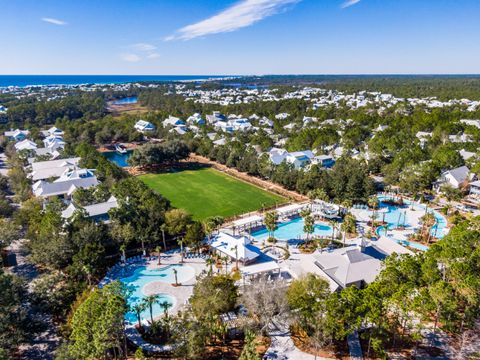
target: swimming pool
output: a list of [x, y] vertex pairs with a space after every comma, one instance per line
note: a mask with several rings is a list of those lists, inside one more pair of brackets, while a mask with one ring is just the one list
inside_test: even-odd
[[116, 151], [107, 151], [102, 153], [103, 156], [117, 165], [117, 166], [122, 167], [126, 167], [131, 166], [128, 164], [128, 160], [131, 155], [133, 151], [129, 149], [126, 153], [122, 154], [121, 154]]
[[[388, 229], [393, 229], [400, 225], [404, 226], [407, 230], [409, 229], [417, 231], [421, 228], [420, 219], [427, 212], [433, 214], [436, 222], [431, 229], [431, 235], [432, 235], [440, 239], [444, 237], [448, 231], [446, 218], [437, 211], [429, 208], [422, 204], [420, 204], [404, 199], [404, 206], [397, 206], [385, 203], [383, 200], [389, 199], [390, 197], [382, 195], [378, 197], [380, 210], [377, 216], [377, 220], [383, 220], [387, 223]], [[393, 239], [402, 244], [422, 250], [428, 249], [427, 246], [401, 239]], [[380, 237], [385, 235], [385, 226], [377, 228], [377, 233]], [[391, 233], [386, 236], [392, 238]]]
[[[179, 283], [186, 282], [195, 276], [195, 270], [188, 265], [177, 264], [151, 269], [144, 265], [137, 267], [132, 273], [125, 277], [118, 279], [124, 283], [129, 291], [127, 302], [129, 306], [139, 303], [149, 294], [157, 294], [159, 298], [158, 302], [153, 307], [153, 318], [163, 314], [164, 309], [158, 304], [166, 301], [174, 307], [176, 303], [176, 299], [171, 295], [163, 293], [157, 293], [155, 290], [155, 283], [164, 283], [171, 284], [175, 282], [174, 268], [177, 270], [177, 279]], [[133, 323], [137, 322], [137, 315], [130, 310], [125, 316], [126, 321]], [[150, 319], [150, 312], [148, 307], [141, 314], [142, 321]]]
[[[275, 238], [282, 241], [294, 240], [306, 235], [303, 230], [304, 224], [304, 220], [300, 217], [292, 219], [287, 222], [279, 223], [277, 229], [274, 234]], [[332, 236], [332, 227], [326, 224], [320, 223], [322, 224], [314, 224], [314, 231], [313, 235], [322, 236]], [[266, 228], [262, 228], [251, 233], [251, 236], [260, 241], [266, 240], [270, 234]]]

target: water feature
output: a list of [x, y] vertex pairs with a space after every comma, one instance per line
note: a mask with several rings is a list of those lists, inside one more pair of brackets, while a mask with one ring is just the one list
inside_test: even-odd
[[[388, 225], [377, 228], [377, 235], [384, 236], [386, 232], [386, 226], [390, 230], [401, 226], [408, 230], [418, 231], [421, 227], [420, 218], [427, 213], [431, 213], [435, 217], [435, 222], [430, 231], [431, 235], [440, 239], [444, 237], [448, 231], [446, 218], [437, 211], [429, 208], [422, 204], [415, 203], [405, 199], [403, 200], [404, 204], [403, 206], [393, 205], [384, 201], [392, 197], [382, 195], [378, 197], [379, 199], [379, 211], [377, 216], [377, 220], [385, 221]], [[393, 235], [387, 231], [387, 237], [392, 239], [403, 245], [409, 246], [421, 250], [425, 250], [429, 248], [426, 246], [403, 239], [399, 239], [393, 238]]]
[[111, 103], [114, 105], [124, 105], [135, 104], [138, 102], [138, 98], [135, 96], [131, 96], [133, 97], [127, 97], [115, 100]]
[[127, 152], [122, 154], [116, 151], [107, 151], [102, 153], [102, 155], [120, 167], [126, 167], [131, 166], [128, 164], [128, 160], [131, 155], [133, 151], [132, 150], [128, 150]]

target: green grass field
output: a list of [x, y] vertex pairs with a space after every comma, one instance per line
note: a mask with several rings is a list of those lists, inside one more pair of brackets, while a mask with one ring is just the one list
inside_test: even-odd
[[143, 175], [138, 177], [150, 187], [171, 201], [174, 207], [184, 209], [193, 215], [196, 220], [202, 220], [212, 216], [218, 216], [229, 217], [256, 210], [263, 207], [286, 202], [285, 198], [263, 190], [247, 183], [241, 181], [210, 168], [195, 170], [188, 170], [169, 173]]

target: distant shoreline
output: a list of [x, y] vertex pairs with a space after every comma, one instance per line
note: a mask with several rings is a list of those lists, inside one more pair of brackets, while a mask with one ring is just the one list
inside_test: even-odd
[[83, 86], [88, 85], [104, 85], [143, 82], [185, 82], [198, 81], [221, 80], [234, 79], [239, 77], [232, 75], [0, 75], [0, 88], [13, 87], [25, 88], [32, 87], [54, 87], [58, 86], [67, 87]]

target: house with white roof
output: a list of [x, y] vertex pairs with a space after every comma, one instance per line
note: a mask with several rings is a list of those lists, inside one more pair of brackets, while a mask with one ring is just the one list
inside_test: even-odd
[[4, 133], [5, 138], [6, 136], [9, 140], [18, 141], [16, 142], [20, 141], [25, 140], [29, 134], [30, 133], [29, 130], [23, 130], [18, 129], [14, 130], [6, 131]]
[[425, 148], [427, 143], [431, 138], [433, 136], [432, 132], [428, 132], [418, 131], [416, 134], [416, 136], [420, 143], [420, 147], [423, 149]]
[[199, 113], [194, 113], [194, 114], [187, 118], [187, 123], [190, 124], [199, 126], [200, 125], [205, 125], [206, 122]]
[[473, 126], [479, 128], [480, 130], [480, 120], [478, 119], [461, 119], [460, 122], [464, 124], [469, 126]]
[[212, 111], [214, 112], [210, 115], [206, 115], [206, 119], [209, 124], [214, 124], [220, 121], [225, 121], [227, 120], [225, 116], [218, 111]]
[[153, 131], [155, 130], [155, 126], [151, 123], [147, 121], [143, 120], [138, 120], [134, 126], [135, 130], [136, 130], [142, 133], [146, 132]]
[[275, 165], [280, 165], [286, 158], [288, 154], [288, 151], [284, 149], [280, 148], [276, 148], [274, 147], [269, 150], [266, 154], [267, 154], [271, 162]]
[[439, 179], [433, 184], [434, 189], [438, 192], [442, 191], [441, 190], [442, 186], [450, 186], [456, 189], [459, 189], [469, 181], [475, 180], [475, 175], [470, 173], [470, 169], [466, 166], [462, 166], [457, 168], [445, 171], [441, 174]]
[[318, 155], [311, 159], [311, 163], [319, 166], [325, 168], [330, 168], [334, 166], [335, 162], [335, 161], [331, 155]]
[[463, 149], [459, 151], [459, 153], [465, 161], [476, 157], [476, 153], [474, 152], [467, 151], [464, 149]]
[[309, 164], [314, 157], [315, 157], [311, 150], [306, 150], [304, 151], [300, 151], [288, 153], [285, 160], [286, 162], [294, 165], [295, 169], [299, 169], [304, 167]]
[[65, 145], [65, 141], [63, 140], [62, 136], [58, 135], [54, 135], [52, 134], [45, 138], [43, 141], [45, 148], [50, 148], [52, 151], [60, 148], [63, 149]]
[[67, 170], [75, 169], [78, 165], [80, 158], [76, 157], [77, 158], [72, 158], [46, 161], [34, 162], [30, 165], [31, 171], [28, 176], [30, 178], [34, 181], [43, 180], [60, 177]]
[[60, 129], [54, 126], [51, 127], [51, 128], [42, 131], [43, 136], [46, 137], [53, 135], [54, 136], [58, 136], [62, 137], [64, 134], [64, 132]]
[[170, 115], [169, 117], [162, 122], [163, 127], [167, 127], [171, 126], [172, 127], [181, 126], [185, 126], [185, 121], [181, 120], [180, 118], [176, 117]]
[[96, 222], [109, 222], [109, 211], [114, 208], [118, 207], [117, 199], [113, 195], [105, 202], [84, 206], [83, 207], [77, 206], [72, 203], [63, 211], [61, 215], [63, 219], [67, 220], [71, 218], [77, 210], [83, 210], [86, 216]]
[[22, 141], [16, 143], [14, 147], [15, 147], [16, 151], [28, 150], [32, 150], [33, 151], [37, 149], [37, 144], [34, 142], [28, 139], [26, 139]]
[[96, 177], [91, 170], [85, 169], [66, 169], [62, 175], [54, 181], [50, 182], [43, 180], [38, 181], [33, 184], [32, 188], [34, 195], [38, 197], [49, 198], [55, 196], [68, 200], [76, 189], [81, 188], [88, 188], [99, 185], [99, 183]]
[[243, 264], [249, 264], [254, 262], [261, 254], [260, 249], [251, 243], [251, 240], [245, 236], [236, 236], [223, 232], [219, 232], [217, 235], [213, 236], [208, 243], [212, 249], [216, 252], [229, 257], [234, 261], [237, 260]]

